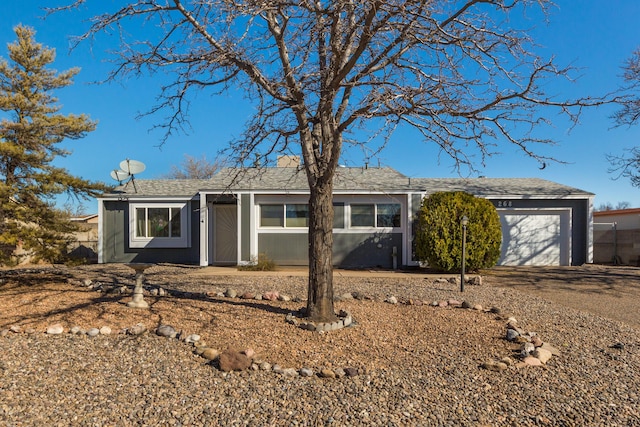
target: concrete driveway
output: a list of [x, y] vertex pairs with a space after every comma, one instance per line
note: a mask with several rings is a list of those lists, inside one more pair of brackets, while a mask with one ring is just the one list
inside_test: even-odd
[[512, 288], [522, 292], [538, 296], [565, 306], [593, 313], [604, 317], [623, 322], [640, 329], [640, 267], [631, 267], [591, 265], [572, 267], [496, 267], [483, 273], [487, 285]]

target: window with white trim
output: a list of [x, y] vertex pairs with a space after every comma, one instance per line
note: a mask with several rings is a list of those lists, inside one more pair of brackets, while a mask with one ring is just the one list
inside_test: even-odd
[[373, 227], [380, 228], [401, 227], [401, 205], [393, 203], [380, 203], [378, 204], [350, 204], [350, 211], [351, 227]]
[[[270, 204], [260, 204], [260, 214], [259, 219], [260, 223], [260, 227], [293, 228], [308, 228], [309, 224], [309, 205], [300, 203], [278, 204]], [[334, 203], [334, 228], [344, 228], [344, 203]]]
[[130, 247], [138, 248], [143, 247], [170, 248], [185, 247], [189, 247], [189, 219], [187, 207], [186, 203], [154, 204], [134, 204], [130, 204]]

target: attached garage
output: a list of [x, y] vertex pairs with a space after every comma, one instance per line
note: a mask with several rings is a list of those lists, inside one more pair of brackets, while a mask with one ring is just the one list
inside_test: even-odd
[[589, 192], [550, 181], [536, 178], [480, 178], [464, 179], [430, 178], [417, 181], [426, 189], [424, 196], [441, 191], [463, 191], [491, 201], [496, 208], [501, 220], [503, 237], [499, 265], [520, 266], [570, 266], [593, 262], [593, 212], [592, 207], [594, 194]]
[[558, 210], [542, 209], [544, 210], [525, 210], [499, 211], [502, 227], [503, 236], [501, 257], [499, 261], [500, 265], [518, 266], [525, 265], [540, 265], [551, 266], [570, 265], [571, 233], [571, 213], [570, 209]]

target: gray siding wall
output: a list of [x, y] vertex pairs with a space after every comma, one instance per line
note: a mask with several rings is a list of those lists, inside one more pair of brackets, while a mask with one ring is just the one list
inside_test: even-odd
[[[511, 209], [559, 208], [571, 208], [572, 212], [571, 223], [572, 221], [571, 240], [571, 265], [581, 265], [587, 262], [588, 256], [588, 238], [587, 234], [589, 203], [589, 199], [555, 199], [551, 200], [519, 199], [512, 199], [504, 198], [512, 203]], [[499, 199], [491, 199], [494, 206], [498, 207]]]
[[110, 263], [145, 262], [151, 263], [162, 262], [188, 264], [199, 264], [199, 212], [194, 210], [191, 202], [186, 205], [191, 217], [191, 248], [169, 248], [165, 249], [155, 248], [129, 248], [129, 208], [127, 202], [118, 202], [104, 201], [103, 206], [103, 262]]
[[[396, 246], [398, 267], [402, 259], [402, 233], [337, 233], [334, 234], [333, 261], [334, 265], [345, 268], [375, 267], [388, 268], [393, 268], [393, 247]], [[308, 235], [304, 233], [260, 233], [258, 237], [258, 244], [259, 252], [266, 254], [268, 258], [281, 265], [308, 265]]]

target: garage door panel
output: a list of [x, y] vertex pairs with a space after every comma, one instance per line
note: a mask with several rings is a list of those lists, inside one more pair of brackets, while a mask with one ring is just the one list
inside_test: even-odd
[[502, 251], [499, 265], [566, 265], [568, 261], [567, 253], [568, 249], [567, 236], [568, 220], [568, 213], [564, 211], [545, 212], [541, 211], [529, 211], [525, 212], [504, 212], [500, 213], [503, 234]]

